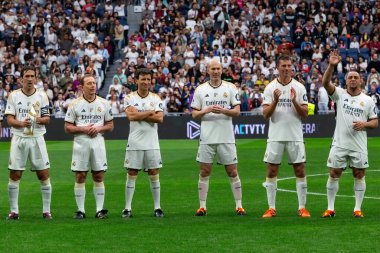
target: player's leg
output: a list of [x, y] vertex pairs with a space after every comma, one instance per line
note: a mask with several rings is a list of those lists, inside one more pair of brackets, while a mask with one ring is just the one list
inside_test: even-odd
[[94, 171], [93, 169], [92, 173], [92, 177], [94, 182], [94, 186], [93, 191], [95, 199], [96, 207], [96, 213], [95, 218], [99, 218], [102, 219], [107, 218], [107, 216], [108, 210], [104, 209], [105, 190], [104, 181], [104, 177], [105, 171], [101, 170], [102, 171]]
[[330, 150], [329, 156], [328, 158], [327, 165], [329, 168], [329, 177], [327, 181], [326, 187], [327, 195], [328, 207], [326, 211], [321, 216], [325, 218], [330, 217], [335, 217], [335, 209], [334, 205], [336, 196], [339, 189], [339, 180], [347, 164], [347, 152], [344, 150], [334, 146], [332, 146]]
[[103, 219], [107, 217], [108, 210], [104, 209], [105, 190], [104, 179], [105, 172], [108, 168], [104, 138], [102, 136], [92, 139], [91, 145], [90, 160], [92, 172], [92, 176], [94, 183], [93, 192], [95, 199], [96, 207], [96, 211], [95, 218]]
[[9, 196], [10, 212], [7, 219], [19, 219], [19, 207], [18, 203], [19, 193], [19, 187], [22, 174], [25, 169], [28, 155], [29, 151], [26, 147], [24, 138], [19, 137], [15, 135], [12, 138], [11, 143], [8, 170], [9, 168], [9, 175], [8, 192]]
[[237, 157], [236, 146], [235, 144], [218, 144], [217, 147], [217, 155], [218, 163], [224, 165], [227, 174], [230, 182], [231, 188], [235, 202], [235, 208], [236, 214], [241, 215], [245, 215], [246, 213], [242, 205], [242, 191], [241, 182], [238, 174], [237, 165], [238, 161]]
[[49, 172], [50, 164], [47, 151], [45, 142], [43, 136], [35, 138], [31, 138], [30, 143], [32, 145], [30, 151], [30, 158], [32, 169], [36, 171], [37, 176], [40, 182], [43, 206], [43, 218], [48, 219], [52, 219], [50, 208], [51, 204], [52, 188], [50, 181], [50, 177]]
[[75, 174], [75, 178], [74, 193], [77, 206], [77, 210], [74, 218], [78, 219], [82, 219], [86, 217], [85, 214], [85, 204], [86, 190], [85, 185], [87, 174], [89, 170], [90, 150], [90, 140], [78, 137], [79, 138], [74, 138], [73, 151], [72, 156], [71, 169]]
[[207, 206], [206, 206], [208, 190], [209, 190], [209, 177], [211, 173], [212, 169], [213, 162], [216, 152], [216, 145], [208, 145], [199, 145], [197, 157], [197, 161], [199, 162], [200, 166], [200, 171], [198, 185], [198, 193], [200, 206], [195, 215], [198, 216], [205, 216], [207, 211]]
[[154, 216], [157, 217], [164, 217], [164, 214], [161, 208], [160, 201], [160, 189], [159, 170], [162, 166], [162, 161], [161, 157], [160, 150], [147, 150], [146, 152], [145, 150], [144, 164], [144, 168], [148, 170], [148, 174], [150, 183], [150, 186], [154, 203]]
[[364, 217], [364, 216], [361, 210], [361, 206], [363, 201], [366, 189], [365, 174], [366, 168], [370, 167], [369, 166], [368, 160], [368, 156], [369, 155], [358, 152], [353, 152], [351, 151], [349, 155], [349, 164], [352, 169], [352, 171], [354, 179], [354, 184], [355, 200], [354, 215], [355, 217], [360, 218]]
[[77, 206], [77, 210], [75, 218], [77, 219], [81, 219], [85, 218], [85, 200], [86, 192], [85, 185], [87, 173], [87, 171], [75, 171], [75, 183], [74, 190], [75, 198]]
[[132, 217], [132, 211], [131, 213], [132, 208], [131, 206], [135, 190], [135, 186], [139, 170], [144, 166], [143, 162], [144, 156], [144, 151], [134, 150], [127, 150], [126, 152], [124, 166], [127, 170], [127, 177], [125, 191], [125, 207], [123, 211], [122, 212], [122, 216], [123, 218], [127, 218]]
[[298, 198], [298, 213], [300, 217], [310, 217], [310, 214], [305, 207], [306, 207], [307, 191], [307, 182], [305, 168], [306, 156], [304, 142], [287, 142], [285, 149], [286, 149], [288, 157], [288, 163], [293, 165], [294, 173], [296, 177], [296, 190]]
[[268, 142], [267, 145], [264, 157], [264, 162], [266, 162], [267, 166], [266, 180], [263, 185], [266, 189], [268, 203], [269, 209], [263, 214], [263, 218], [270, 218], [276, 216], [276, 202], [277, 182], [277, 178], [285, 146], [285, 144], [281, 142]]

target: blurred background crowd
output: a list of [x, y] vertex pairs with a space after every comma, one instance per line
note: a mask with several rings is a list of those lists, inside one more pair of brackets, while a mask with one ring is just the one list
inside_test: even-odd
[[[207, 65], [210, 59], [217, 58], [222, 63], [223, 71], [222, 79], [234, 83], [239, 90], [242, 111], [248, 114], [261, 114], [262, 95], [266, 85], [277, 77], [276, 60], [279, 54], [285, 53], [292, 55], [294, 78], [305, 85], [310, 103], [310, 114], [325, 114], [334, 112], [334, 106], [322, 85], [322, 76], [328, 64], [327, 59], [331, 50], [339, 50], [342, 59], [332, 79], [335, 85], [343, 87], [345, 74], [350, 70], [357, 70], [362, 78], [363, 92], [371, 96], [380, 109], [380, 1], [314, 0], [196, 0], [192, 1], [152, 0], [139, 1], [51, 0], [16, 0], [0, 2], [0, 109], [5, 107], [7, 98], [12, 91], [21, 87], [20, 72], [23, 65], [34, 65], [38, 70], [37, 88], [45, 90], [50, 100], [52, 113], [57, 117], [63, 117], [70, 102], [81, 94], [78, 81], [85, 72], [95, 74], [98, 85], [99, 95], [109, 100], [114, 115], [124, 115], [123, 102], [126, 95], [137, 89], [134, 78], [134, 73], [138, 67], [147, 67], [153, 71], [152, 92], [157, 93], [165, 103], [165, 112], [169, 115], [189, 114], [193, 93], [197, 86], [207, 81]], [[128, 13], [133, 13], [134, 18], [130, 19]]]

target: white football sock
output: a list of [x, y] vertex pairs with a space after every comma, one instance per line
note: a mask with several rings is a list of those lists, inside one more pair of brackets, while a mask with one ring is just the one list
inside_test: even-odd
[[160, 187], [159, 174], [155, 174], [157, 175], [150, 175], [149, 178], [150, 182], [150, 186], [153, 198], [154, 204], [154, 210], [157, 209], [161, 209], [160, 202]]
[[125, 199], [126, 203], [125, 208], [127, 210], [132, 210], [131, 207], [131, 205], [135, 189], [135, 184], [137, 177], [138, 176], [133, 176], [127, 175], [127, 178], [125, 192]]
[[49, 212], [50, 214], [50, 210], [52, 191], [52, 187], [50, 182], [50, 178], [48, 178], [48, 179], [44, 181], [40, 181], [41, 187], [42, 198], [43, 204], [43, 213]]
[[300, 208], [298, 209], [305, 208], [306, 203], [307, 189], [307, 182], [306, 177], [302, 178], [298, 178], [297, 176], [296, 181], [296, 187], [298, 199], [299, 207]]
[[329, 177], [326, 185], [327, 191], [328, 209], [334, 211], [334, 204], [336, 195], [339, 189], [339, 178], [332, 178], [330, 175]]
[[363, 201], [365, 192], [366, 190], [366, 186], [365, 177], [364, 177], [360, 179], [355, 178], [354, 181], [355, 200], [355, 206], [354, 211], [356, 211], [361, 210], [361, 206]]
[[276, 201], [277, 183], [277, 177], [273, 177], [275, 178], [266, 178], [266, 182], [262, 185], [266, 188], [268, 202], [269, 208], [276, 209], [275, 205]]
[[78, 211], [85, 213], [85, 196], [86, 194], [85, 183], [75, 183], [74, 190], [75, 198], [78, 209]]
[[235, 200], [236, 208], [242, 208], [242, 191], [241, 182], [239, 177], [238, 175], [235, 177], [229, 177], [230, 182], [231, 186], [231, 189]]
[[209, 186], [209, 176], [205, 177], [202, 177], [200, 174], [199, 176], [198, 187], [198, 191], [200, 204], [200, 208], [205, 208], [203, 209], [207, 210], [206, 205], [207, 197]]
[[105, 195], [105, 189], [104, 182], [95, 182], [94, 180], [94, 186], [93, 191], [95, 199], [96, 205], [96, 212], [103, 210]]
[[8, 188], [9, 199], [10, 209], [11, 212], [19, 213], [18, 200], [19, 192], [19, 188], [20, 180], [16, 181], [9, 179]]

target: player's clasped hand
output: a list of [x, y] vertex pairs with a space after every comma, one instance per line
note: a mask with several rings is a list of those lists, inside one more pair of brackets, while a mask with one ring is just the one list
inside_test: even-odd
[[280, 97], [282, 93], [279, 89], [275, 89], [273, 94], [274, 96], [274, 101], [278, 102], [279, 98]]
[[32, 123], [30, 119], [28, 118], [26, 118], [23, 122], [23, 127], [31, 127], [32, 125]]
[[294, 88], [292, 86], [291, 90], [291, 94], [290, 97], [292, 101], [295, 101], [296, 99], [296, 92]]
[[223, 113], [224, 108], [217, 105], [213, 105], [215, 106], [212, 106], [212, 112], [215, 113], [220, 114], [218, 113]]
[[366, 122], [358, 121], [354, 121], [353, 124], [353, 129], [356, 131], [361, 131], [365, 130], [366, 126], [366, 124], [365, 126]]

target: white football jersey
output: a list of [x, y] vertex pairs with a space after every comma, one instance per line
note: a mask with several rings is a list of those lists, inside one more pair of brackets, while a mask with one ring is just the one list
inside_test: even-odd
[[[204, 83], [196, 88], [192, 102], [191, 107], [196, 110], [201, 110], [209, 106], [218, 105], [224, 108], [231, 108], [240, 105], [240, 97], [238, 93], [238, 90], [234, 84], [224, 81], [222, 81], [220, 86], [216, 87], [212, 87], [208, 82]], [[201, 127], [200, 144], [236, 143], [233, 129], [232, 118], [223, 114], [219, 114], [211, 112], [202, 117], [201, 122]]]
[[[7, 102], [6, 110], [5, 111], [5, 115], [11, 115], [15, 116], [16, 120], [23, 121], [30, 116], [28, 116], [32, 106], [33, 106], [38, 118], [39, 117], [46, 116], [50, 116], [49, 109], [49, 100], [45, 92], [37, 90], [31, 95], [27, 95], [23, 93], [22, 89], [18, 89], [10, 93]], [[35, 124], [33, 132], [33, 135], [26, 135], [24, 132], [24, 128], [11, 128], [11, 133], [18, 136], [25, 137], [36, 137], [44, 135], [46, 131], [45, 125]]]
[[305, 86], [294, 79], [293, 79], [287, 84], [282, 84], [277, 80], [279, 79], [275, 79], [268, 84], [264, 91], [264, 99], [263, 104], [270, 105], [274, 99], [274, 90], [279, 89], [282, 93], [279, 98], [279, 101], [273, 113], [270, 118], [269, 122], [270, 122], [269, 126], [268, 141], [303, 141], [303, 133], [302, 128], [301, 117], [297, 113], [291, 100], [291, 88], [295, 88], [297, 102], [301, 105], [307, 105], [308, 103]]
[[368, 120], [377, 118], [377, 112], [376, 105], [370, 97], [362, 93], [356, 96], [351, 96], [346, 90], [336, 86], [334, 93], [330, 97], [336, 104], [337, 108], [336, 125], [332, 145], [342, 148], [367, 154], [367, 131], [355, 131], [353, 128], [353, 122], [358, 121], [362, 121], [367, 122]]
[[[128, 139], [127, 150], [146, 150], [159, 149], [158, 128], [157, 123], [150, 122], [144, 121], [130, 121], [130, 130]], [[146, 97], [141, 97], [137, 92], [133, 92], [124, 98], [124, 102], [125, 108], [132, 106], [136, 108], [140, 112], [148, 111], [152, 110], [156, 112], [163, 112], [163, 104], [161, 100], [158, 95], [150, 92]]]
[[[113, 119], [110, 106], [107, 100], [97, 96], [95, 100], [91, 102], [88, 101], [82, 96], [71, 102], [66, 112], [65, 121], [73, 124], [77, 126], [87, 126], [91, 124], [98, 126], [104, 126], [105, 122], [112, 121]], [[84, 134], [78, 134], [74, 136], [84, 136], [91, 138]]]

